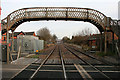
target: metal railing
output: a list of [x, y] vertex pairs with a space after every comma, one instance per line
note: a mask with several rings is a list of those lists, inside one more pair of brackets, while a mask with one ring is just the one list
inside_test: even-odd
[[2, 20], [2, 30], [7, 29], [7, 25], [9, 21], [9, 29], [8, 27], [9, 31], [13, 25], [21, 20], [26, 19], [40, 19], [38, 20], [45, 19], [60, 19], [64, 20], [69, 19], [67, 20], [72, 19], [88, 20], [92, 20], [96, 22], [102, 26], [103, 27], [107, 26], [106, 25], [106, 16], [100, 12], [96, 10], [87, 8], [80, 8], [64, 7], [36, 7], [32, 8], [25, 8], [17, 10], [9, 14], [6, 18]]

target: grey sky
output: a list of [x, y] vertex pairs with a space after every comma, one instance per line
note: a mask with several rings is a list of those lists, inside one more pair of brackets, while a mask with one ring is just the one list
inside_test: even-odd
[[[32, 7], [75, 7], [86, 8], [90, 8], [98, 10], [106, 15], [106, 16], [111, 17], [114, 19], [118, 19], [118, 1], [120, 0], [98, 0], [100, 1], [96, 0], [2, 0], [1, 3], [2, 12], [1, 17], [2, 19], [6, 17], [7, 15], [16, 10], [21, 8]], [[61, 37], [66, 36], [70, 37], [74, 34], [82, 30], [82, 29], [90, 27], [91, 29], [95, 30], [96, 28], [96, 27], [89, 23], [85, 22], [80, 22], [70, 21], [72, 22], [68, 21], [67, 22], [65, 21], [34, 21], [30, 22], [27, 22], [20, 25], [16, 30], [17, 31], [36, 31], [40, 28], [45, 27], [49, 28], [52, 34], [56, 34], [59, 38], [63, 38]]]
[[118, 18], [120, 21], [120, 2], [119, 0], [118, 7]]

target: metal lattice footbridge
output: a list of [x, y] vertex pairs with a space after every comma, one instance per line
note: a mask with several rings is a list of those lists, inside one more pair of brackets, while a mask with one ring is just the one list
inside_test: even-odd
[[107, 17], [102, 13], [96, 10], [87, 8], [80, 8], [64, 7], [36, 7], [32, 8], [25, 8], [17, 10], [11, 13], [5, 18], [2, 21], [2, 33], [4, 33], [8, 30], [10, 30], [14, 31], [18, 26], [24, 22], [28, 21], [45, 20], [67, 20], [78, 21], [82, 21], [89, 22], [95, 25], [101, 32], [107, 29], [108, 30], [110, 30], [114, 32], [119, 36], [117, 27], [119, 22], [120, 24], [120, 22], [116, 20], [116, 21], [111, 19], [110, 17]]
[[[93, 24], [98, 28], [101, 33], [103, 32], [105, 33], [105, 48], [104, 50], [106, 54], [107, 50], [107, 34], [106, 34], [109, 30], [110, 31], [114, 34], [115, 33], [118, 37], [118, 47], [117, 52], [118, 50], [119, 56], [120, 56], [119, 50], [120, 52], [120, 20], [114, 20], [109, 17], [106, 16], [102, 13], [96, 10], [88, 8], [81, 8], [65, 7], [34, 7], [32, 8], [25, 8], [17, 10], [11, 13], [5, 18], [1, 21], [2, 33], [2, 34], [7, 33], [7, 61], [9, 64], [9, 32], [7, 31], [11, 30], [12, 32], [12, 45], [13, 43], [14, 45], [13, 39], [14, 31], [18, 26], [24, 22], [31, 21], [49, 20], [57, 20], [74, 21], [80, 21], [89, 22]], [[102, 41], [101, 39], [100, 50], [101, 52], [102, 50]], [[13, 48], [13, 44], [12, 47], [12, 51], [14, 47]]]

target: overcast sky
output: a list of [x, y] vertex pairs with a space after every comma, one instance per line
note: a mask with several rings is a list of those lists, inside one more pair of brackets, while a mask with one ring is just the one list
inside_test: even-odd
[[[22, 8], [35, 7], [73, 7], [86, 8], [90, 8], [95, 9], [105, 14], [105, 15], [114, 19], [118, 19], [118, 3], [120, 0], [2, 0], [1, 2], [1, 6], [2, 10], [1, 19], [5, 18], [7, 15], [14, 11]], [[52, 34], [56, 34], [58, 37], [59, 38], [63, 38], [61, 37], [66, 36], [70, 37], [74, 34], [75, 34], [85, 28], [91, 28], [93, 31], [94, 32], [97, 28], [93, 25], [91, 23], [78, 21], [34, 21], [30, 22], [27, 22], [20, 25], [15, 31], [35, 31], [35, 32], [39, 29], [43, 27], [47, 27], [49, 30], [50, 28], [50, 30]]]

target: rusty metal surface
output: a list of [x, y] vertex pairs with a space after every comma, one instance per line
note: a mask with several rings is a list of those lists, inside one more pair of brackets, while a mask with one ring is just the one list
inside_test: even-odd
[[94, 21], [93, 25], [95, 23], [100, 25], [103, 29], [106, 25], [105, 26], [106, 20], [107, 17], [102, 13], [96, 10], [87, 8], [80, 8], [64, 7], [34, 7], [32, 8], [25, 8], [17, 10], [9, 14], [6, 18], [2, 20], [2, 30], [5, 30], [7, 27], [7, 21], [8, 23], [7, 19], [9, 18], [10, 23], [9, 30], [15, 30], [19, 24], [20, 24], [26, 21], [37, 20], [76, 20], [81, 21], [79, 20], [86, 21], [90, 21], [88, 20]]
[[[114, 20], [109, 17], [106, 16], [102, 13], [96, 10], [88, 8], [81, 8], [65, 7], [34, 7], [32, 8], [25, 8], [17, 10], [11, 13], [5, 18], [1, 21], [2, 33], [4, 33], [8, 31], [6, 30], [10, 30], [14, 31], [18, 26], [24, 22], [28, 21], [45, 20], [67, 20], [78, 21], [82, 21], [89, 22], [93, 24], [98, 28], [100, 32], [103, 32], [107, 30], [107, 31], [111, 31], [114, 32], [120, 39], [120, 21], [118, 20]], [[9, 27], [7, 27], [8, 25], [9, 23]]]

